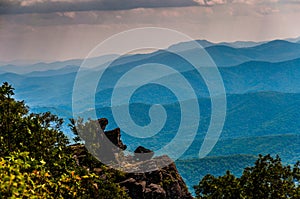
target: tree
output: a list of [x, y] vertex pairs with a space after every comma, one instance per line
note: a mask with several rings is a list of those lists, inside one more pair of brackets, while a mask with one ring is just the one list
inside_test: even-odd
[[42, 158], [46, 160], [49, 159], [57, 159], [65, 148], [69, 142], [67, 138], [60, 129], [63, 122], [63, 120], [54, 115], [49, 112], [40, 114], [29, 113], [28, 108], [23, 101], [18, 101], [12, 98], [14, 94], [12, 86], [5, 82], [0, 88], [0, 137], [1, 141], [0, 146], [1, 147], [0, 156], [8, 155], [10, 152], [18, 150], [30, 152], [31, 156]]
[[294, 197], [294, 193], [297, 189], [295, 182], [298, 180], [293, 172], [290, 166], [286, 166], [282, 165], [280, 157], [273, 158], [269, 155], [265, 156], [260, 155], [258, 160], [255, 163], [255, 167], [246, 168], [240, 180], [243, 187], [244, 194], [253, 198], [289, 198]]
[[14, 94], [14, 88], [5, 81], [0, 88], [0, 198], [112, 198], [129, 198], [123, 189], [116, 183], [114, 178], [109, 176], [114, 174], [112, 171], [108, 170], [103, 165], [101, 175], [108, 176], [106, 180], [93, 172], [79, 165], [73, 157], [73, 150], [68, 146], [69, 140], [60, 129], [64, 121], [49, 112], [39, 114], [29, 113], [29, 108], [25, 105], [24, 101], [18, 101], [13, 98]]
[[23, 130], [22, 123], [23, 123], [23, 119], [22, 117], [28, 113], [28, 109], [25, 105], [23, 101], [15, 101], [12, 97], [14, 94], [14, 90], [11, 85], [9, 85], [6, 81], [0, 88], [0, 145], [1, 149], [0, 154], [4, 155], [5, 154], [6, 154], [13, 149], [14, 145], [20, 140], [14, 140], [15, 134], [17, 133], [16, 130]]
[[300, 162], [296, 163], [293, 168], [289, 165], [285, 166], [281, 163], [281, 159], [279, 157], [273, 158], [269, 155], [264, 156], [260, 155], [258, 159], [253, 167], [247, 167], [240, 178], [235, 177], [228, 172], [224, 176], [216, 177], [209, 175], [205, 176], [198, 184], [200, 185], [194, 186], [197, 198], [235, 198], [252, 199], [259, 198], [270, 199], [277, 198], [275, 199], [286, 198], [300, 198], [300, 188], [298, 185], [300, 174]]
[[227, 171], [225, 175], [217, 178], [211, 175], [206, 175], [199, 184], [199, 186], [195, 187], [195, 191], [198, 197], [201, 198], [200, 196], [204, 196], [204, 198], [240, 198], [240, 192], [239, 188], [240, 188], [238, 179], [228, 171]]

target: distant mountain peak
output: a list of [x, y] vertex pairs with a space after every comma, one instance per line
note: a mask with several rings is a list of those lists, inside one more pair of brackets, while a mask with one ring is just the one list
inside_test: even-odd
[[262, 44], [257, 47], [266, 46], [271, 46], [269, 47], [276, 46], [281, 47], [289, 45], [292, 46], [299, 46], [299, 44], [291, 42], [285, 40], [281, 40], [277, 39], [278, 40], [273, 40], [263, 44]]

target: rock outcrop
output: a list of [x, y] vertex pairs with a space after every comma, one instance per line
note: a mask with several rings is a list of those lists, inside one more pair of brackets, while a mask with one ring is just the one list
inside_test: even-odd
[[116, 146], [123, 150], [126, 150], [127, 146], [124, 144], [123, 143], [121, 139], [120, 140], [121, 135], [120, 128], [116, 128], [116, 129], [108, 131], [104, 131], [104, 133], [109, 140]]
[[[139, 146], [134, 152], [134, 156], [126, 156], [122, 158], [123, 163], [121, 165], [124, 172], [125, 170], [123, 177], [116, 181], [117, 183], [126, 190], [129, 196], [134, 199], [191, 199], [193, 198], [189, 192], [185, 183], [179, 173], [174, 162], [167, 156], [153, 157], [154, 152], [141, 146]], [[77, 144], [72, 146], [71, 147], [78, 165], [85, 167], [90, 171], [93, 171], [103, 178], [106, 176], [102, 172], [101, 165], [102, 163], [93, 158], [84, 145]], [[119, 128], [109, 131], [104, 131], [108, 121], [104, 118], [98, 119], [98, 121], [107, 138], [116, 146], [122, 150], [125, 150], [127, 146], [120, 139], [121, 136]]]
[[[120, 185], [124, 187], [128, 192], [129, 196], [133, 198], [140, 199], [191, 199], [193, 198], [189, 192], [186, 185], [184, 181], [178, 172], [176, 165], [172, 161], [168, 156], [160, 156], [143, 162], [143, 164], [136, 165], [132, 164], [131, 167], [136, 167], [137, 171], [136, 173], [127, 173], [125, 177], [129, 178], [124, 181], [120, 182]], [[153, 169], [156, 165], [160, 165], [160, 162], [172, 162], [171, 164], [162, 168], [155, 168], [157, 169], [150, 172], [141, 173], [144, 169]], [[148, 168], [144, 168], [147, 166]], [[154, 167], [150, 168], [149, 167]]]
[[136, 160], [143, 161], [151, 159], [154, 155], [154, 152], [142, 146], [140, 146], [136, 148], [134, 152], [134, 156]]

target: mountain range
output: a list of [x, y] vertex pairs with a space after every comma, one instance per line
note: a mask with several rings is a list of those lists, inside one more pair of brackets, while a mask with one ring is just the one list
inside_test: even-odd
[[[111, 98], [115, 85], [124, 74], [137, 66], [149, 63], [156, 63], [170, 66], [178, 72], [171, 73], [152, 80], [163, 82], [167, 80], [180, 87], [176, 82], [176, 73], [180, 73], [190, 84], [196, 94], [201, 112], [198, 131], [193, 143], [176, 163], [179, 170], [190, 188], [195, 184], [195, 179], [199, 180], [207, 173], [222, 175], [227, 169], [231, 169], [236, 175], [240, 174], [242, 168], [251, 164], [259, 153], [266, 154], [279, 154], [285, 163], [291, 164], [300, 158], [300, 120], [300, 44], [298, 39], [292, 40], [279, 40], [259, 42], [252, 42], [214, 43], [204, 40], [196, 40], [210, 56], [218, 68], [223, 81], [227, 97], [227, 106], [226, 119], [220, 139], [209, 155], [203, 159], [198, 159], [198, 154], [210, 121], [211, 111], [211, 97], [208, 89], [201, 75], [191, 64], [179, 56], [175, 52], [192, 57], [198, 56], [198, 49], [194, 49], [189, 42], [175, 44], [167, 49], [145, 54], [139, 54], [120, 56], [110, 64], [109, 68], [103, 72], [103, 77], [98, 83], [95, 95], [95, 107], [98, 117], [107, 117], [110, 122], [107, 128], [113, 128], [117, 126], [112, 115]], [[14, 86], [17, 99], [23, 99], [31, 107], [30, 112], [41, 112], [50, 111], [67, 120], [72, 117], [72, 92], [77, 73], [83, 60], [72, 60], [48, 63], [24, 64], [14, 64], [0, 62], [0, 78], [2, 82], [6, 81]], [[122, 138], [128, 145], [128, 151], [139, 145], [156, 150], [163, 146], [172, 140], [176, 134], [181, 116], [179, 103], [177, 97], [167, 88], [154, 83], [142, 87], [136, 91], [129, 101], [129, 106], [132, 118], [139, 125], [147, 125], [151, 119], [148, 114], [151, 105], [161, 103], [165, 108], [168, 118], [167, 122], [160, 132], [151, 138], [141, 139], [130, 136], [123, 132]], [[109, 63], [116, 55], [109, 55], [92, 59], [93, 67], [84, 69], [82, 79], [88, 83], [92, 79], [96, 78], [103, 69], [103, 63]], [[87, 103], [88, 99], [83, 98], [79, 99], [84, 108], [82, 112], [88, 115], [91, 111], [91, 105]], [[118, 88], [119, 93], [126, 95], [127, 90], [135, 86], [129, 84]], [[120, 106], [128, 106], [127, 100], [122, 98], [118, 100]], [[65, 124], [64, 130], [68, 136], [73, 137]], [[189, 120], [195, 119], [191, 113]], [[193, 100], [186, 96], [185, 101]], [[154, 74], [161, 71], [153, 71]], [[187, 129], [191, 127], [183, 126]]]

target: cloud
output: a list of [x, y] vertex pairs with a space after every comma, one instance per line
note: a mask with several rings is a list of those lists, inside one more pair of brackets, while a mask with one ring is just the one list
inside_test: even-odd
[[260, 8], [258, 12], [263, 15], [267, 15], [278, 12], [280, 11], [277, 9], [273, 9], [269, 7], [263, 7], [261, 8]]
[[2, 0], [0, 3], [0, 14], [14, 14], [37, 13], [42, 13], [65, 12], [88, 11], [93, 11], [118, 10], [126, 10], [138, 8], [147, 8], [180, 7], [197, 6], [199, 4], [193, 0], [72, 0], [11, 0]]
[[239, 3], [251, 5], [264, 4], [270, 4], [270, 3], [272, 4], [280, 2], [280, 0], [231, 0], [232, 3]]
[[221, 4], [226, 4], [227, 2], [227, 0], [194, 0], [195, 2], [202, 6], [211, 6]]
[[216, 5], [233, 4], [245, 4], [250, 5], [263, 4], [286, 3], [294, 3], [300, 0], [0, 0], [0, 14], [14, 14], [37, 13], [43, 13], [66, 12], [91, 11], [102, 11], [123, 10], [127, 10], [139, 8], [158, 8], [179, 7], [202, 6], [207, 7]]

